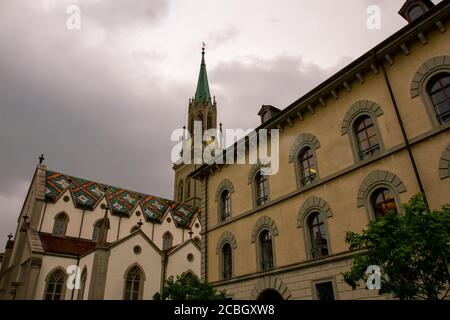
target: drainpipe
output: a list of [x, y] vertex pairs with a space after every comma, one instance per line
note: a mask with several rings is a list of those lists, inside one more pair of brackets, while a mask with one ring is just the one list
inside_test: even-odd
[[377, 57], [375, 52], [372, 52], [376, 63], [381, 69], [388, 88], [389, 93], [391, 100], [393, 104], [399, 126], [400, 126], [405, 145], [406, 145], [408, 153], [414, 172], [417, 181], [419, 186], [420, 191], [423, 195], [426, 206], [429, 208], [429, 206], [426, 194], [415, 160], [413, 155], [411, 146], [409, 142], [403, 122], [399, 111], [397, 102], [394, 95], [391, 84], [388, 77], [383, 63], [379, 61]]

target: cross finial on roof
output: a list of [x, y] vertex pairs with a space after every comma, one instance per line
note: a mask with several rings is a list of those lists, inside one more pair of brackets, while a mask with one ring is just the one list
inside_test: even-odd
[[13, 234], [11, 233], [7, 236], [9, 241], [11, 241], [12, 237], [13, 239]]
[[205, 42], [202, 42], [202, 53], [204, 54], [205, 53], [205, 49], [206, 45]]
[[41, 154], [39, 158], [38, 157], [39, 161], [39, 164], [42, 164], [45, 159], [44, 154]]

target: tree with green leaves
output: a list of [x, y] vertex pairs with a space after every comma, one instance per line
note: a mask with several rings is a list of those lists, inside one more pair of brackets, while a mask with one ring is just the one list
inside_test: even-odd
[[176, 279], [172, 276], [166, 280], [162, 292], [157, 292], [153, 297], [154, 300], [225, 300], [225, 291], [217, 292], [208, 282], [200, 280], [197, 276], [190, 274], [184, 274], [176, 277]]
[[402, 300], [433, 299], [431, 300], [443, 299], [448, 296], [450, 288], [450, 273], [449, 269], [450, 257], [450, 206], [445, 206], [440, 210], [431, 210], [427, 207], [422, 194], [418, 194], [402, 207], [400, 213], [390, 212], [385, 216], [369, 223], [368, 228], [361, 233], [347, 232], [346, 241], [349, 245], [351, 250], [362, 250], [361, 254], [357, 254], [354, 258], [351, 271], [343, 273], [344, 281], [354, 289], [364, 280], [365, 284], [370, 274], [365, 274], [369, 266], [379, 266], [381, 274], [381, 287], [378, 294], [390, 294]]

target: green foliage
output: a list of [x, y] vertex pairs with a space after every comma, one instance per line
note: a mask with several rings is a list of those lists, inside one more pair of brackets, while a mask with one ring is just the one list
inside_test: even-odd
[[225, 300], [225, 291], [217, 292], [210, 284], [205, 281], [201, 281], [198, 277], [188, 274], [184, 274], [176, 277], [176, 279], [172, 276], [165, 281], [164, 287], [161, 293], [156, 293], [153, 297], [154, 300]]
[[[343, 274], [345, 282], [355, 289], [361, 281], [367, 278], [365, 272], [370, 264], [379, 266], [382, 274], [380, 294], [390, 294], [402, 300], [423, 299], [436, 299], [443, 298], [447, 295], [450, 282], [450, 276], [448, 266], [450, 262], [450, 206], [444, 206], [442, 210], [434, 211], [428, 210], [422, 194], [418, 194], [402, 207], [401, 213], [391, 212], [384, 217], [371, 222], [366, 230], [361, 234], [347, 231], [346, 240], [350, 250], [363, 250], [363, 253], [354, 257], [352, 269]], [[445, 295], [441, 294], [446, 290]]]

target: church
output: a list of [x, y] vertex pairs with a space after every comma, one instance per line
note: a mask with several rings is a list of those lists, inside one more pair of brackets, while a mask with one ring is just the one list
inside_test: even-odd
[[[283, 109], [268, 105], [262, 106], [258, 114], [262, 123], [254, 131], [276, 129], [279, 133], [279, 171], [272, 175], [262, 174], [263, 163], [234, 165], [215, 163], [174, 163], [174, 200], [129, 190], [47, 169], [42, 158], [37, 167], [18, 219], [16, 231], [10, 238], [0, 259], [0, 299], [79, 300], [124, 299], [128, 300], [151, 299], [170, 275], [195, 274], [225, 292], [229, 299], [287, 300], [390, 299], [364, 287], [354, 291], [343, 281], [342, 272], [348, 271], [355, 253], [349, 250], [344, 238], [347, 231], [361, 232], [372, 221], [392, 210], [398, 210], [415, 194], [422, 192], [433, 210], [450, 203], [450, 40], [450, 3], [446, 1], [435, 4], [429, 0], [406, 0], [399, 13], [409, 24]], [[218, 127], [217, 104], [210, 91], [203, 48], [196, 94], [189, 101], [186, 130], [192, 135], [195, 123], [200, 122], [205, 130]], [[239, 143], [249, 143], [245, 137], [216, 156], [220, 157], [236, 151]], [[209, 144], [205, 141], [200, 147], [201, 151]]]

